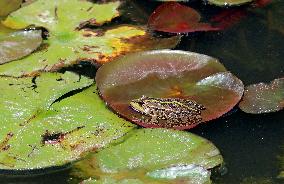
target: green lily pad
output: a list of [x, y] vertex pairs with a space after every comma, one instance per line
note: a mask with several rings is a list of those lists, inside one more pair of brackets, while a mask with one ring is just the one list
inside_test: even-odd
[[[144, 184], [144, 182], [138, 179], [121, 179], [123, 180], [116, 179], [109, 177], [103, 177], [98, 180], [94, 179], [91, 178], [83, 181], [82, 180], [81, 184]], [[153, 183], [153, 182], [150, 184], [159, 184], [157, 183]]]
[[[84, 25], [89, 24], [98, 26], [109, 21], [113, 18], [119, 16], [117, 9], [120, 5], [119, 1], [100, 4], [95, 4], [87, 1], [73, 0], [69, 1], [63, 0], [53, 0], [51, 1], [39, 0], [26, 6], [11, 14], [2, 24], [12, 28], [24, 28], [31, 25], [40, 26], [44, 27], [49, 30], [49, 38], [42, 44], [44, 45], [42, 49], [25, 58], [0, 66], [0, 75], [14, 76], [33, 75], [40, 71], [56, 71], [61, 68], [84, 61], [90, 62], [96, 65], [100, 65], [105, 63], [120, 55], [135, 51], [168, 48], [176, 46], [179, 41], [179, 37], [165, 38], [153, 38], [143, 27], [130, 25], [122, 25], [105, 29], [82, 29]], [[70, 10], [72, 10], [72, 16], [70, 16]]]
[[[64, 74], [52, 73], [44, 73], [36, 77], [17, 78], [9, 77], [0, 77], [0, 93], [1, 99], [0, 103], [1, 115], [0, 144], [0, 168], [5, 166], [4, 162], [9, 162], [8, 158], [2, 155], [14, 147], [10, 143], [28, 124], [40, 114], [51, 106], [52, 103], [68, 92], [88, 86], [92, 84], [93, 80], [68, 72]], [[21, 148], [22, 144], [17, 147]]]
[[223, 160], [217, 148], [211, 143], [208, 140], [187, 132], [165, 129], [139, 129], [129, 133], [123, 140], [115, 145], [100, 151], [89, 158], [79, 162], [74, 166], [76, 167], [75, 174], [78, 174], [82, 177], [100, 178], [96, 183], [108, 183], [105, 181], [111, 181], [114, 183], [129, 183], [131, 179], [137, 180], [131, 182], [135, 183], [177, 183], [183, 181], [187, 181], [187, 183], [196, 183], [200, 181], [199, 183], [210, 183], [210, 172], [206, 170], [213, 168], [221, 164]]
[[142, 176], [140, 179], [136, 178], [124, 179], [115, 179], [111, 177], [107, 177], [103, 176], [98, 180], [90, 178], [91, 179], [85, 180], [81, 183], [83, 184], [111, 184], [109, 183], [116, 184], [142, 184], [146, 183], [157, 184], [167, 184], [172, 183], [185, 182], [185, 180], [187, 184], [211, 184], [211, 182], [210, 178], [211, 172], [202, 167], [194, 165], [186, 165], [182, 166], [174, 166], [169, 168], [153, 171], [146, 174], [147, 176], [143, 178]]
[[106, 108], [105, 104], [99, 97], [97, 93], [96, 86], [92, 87], [71, 97], [66, 98], [59, 102], [54, 103], [49, 110], [39, 112], [21, 126], [15, 124], [10, 133], [13, 136], [8, 140], [2, 138], [2, 144], [5, 143], [6, 150], [3, 146], [0, 152], [0, 169], [13, 170], [24, 170], [39, 169], [54, 166], [60, 166], [81, 158], [82, 154], [88, 151], [94, 151], [107, 145], [114, 140], [122, 136], [135, 127], [135, 126], [114, 114]]
[[196, 183], [200, 183], [204, 184], [207, 183], [211, 183], [210, 180], [210, 175], [211, 175], [210, 171], [209, 171], [204, 168], [200, 166], [194, 165], [184, 165], [180, 166], [174, 166], [167, 168], [154, 171], [147, 173], [147, 176], [152, 177], [150, 178], [161, 179], [174, 180], [178, 178], [187, 179], [193, 184]]
[[19, 8], [22, 2], [22, 0], [1, 0], [0, 3], [0, 18], [1, 16], [5, 16], [7, 15], [11, 12], [14, 11]]
[[19, 59], [29, 54], [39, 47], [42, 41], [41, 32], [40, 30], [31, 30], [29, 31], [22, 31], [14, 32], [4, 36], [4, 35], [0, 36], [0, 64], [1, 64], [14, 60]]
[[179, 41], [179, 37], [165, 38], [164, 39], [154, 38], [142, 27], [130, 25], [124, 25], [115, 27], [99, 33], [93, 30], [82, 30], [68, 33], [56, 36], [50, 36], [48, 40], [42, 44], [48, 46], [46, 48], [34, 53], [28, 57], [5, 64], [0, 66], [0, 75], [16, 76], [17, 77], [25, 75], [31, 75], [39, 72], [40, 71], [56, 71], [63, 67], [70, 66], [70, 65], [80, 63], [80, 61], [88, 61], [94, 64], [99, 65], [109, 62], [114, 58], [122, 54], [142, 50], [147, 50], [174, 47]]
[[[164, 97], [170, 102], [172, 98], [176, 103], [179, 99], [192, 100], [196, 103], [205, 107], [206, 109], [201, 111], [201, 117], [203, 122], [217, 118], [221, 116], [232, 108], [238, 103], [242, 96], [244, 88], [242, 82], [233, 75], [226, 71], [225, 67], [214, 58], [204, 55], [195, 53], [180, 51], [160, 50], [162, 51], [156, 51], [142, 52], [125, 56], [103, 66], [98, 71], [96, 77], [97, 84], [102, 97], [112, 109], [133, 122], [145, 127], [163, 127], [179, 129], [186, 129], [191, 128], [197, 125], [199, 116], [195, 120], [195, 114], [189, 110], [187, 113], [193, 115], [193, 119], [181, 117], [176, 118], [179, 123], [166, 119], [170, 117], [171, 110], [176, 111], [171, 107], [168, 111], [169, 117], [156, 118], [157, 122], [153, 122], [150, 114], [145, 113], [141, 110], [140, 112], [131, 108], [131, 103], [144, 96], [153, 98], [160, 102]], [[183, 103], [184, 106], [189, 107], [185, 102], [179, 102], [175, 105]], [[183, 116], [177, 108], [177, 116]]]
[[210, 3], [218, 6], [232, 6], [239, 5], [251, 2], [254, 0], [206, 0]]
[[[34, 25], [48, 29], [51, 33], [71, 31], [83, 24], [87, 23], [93, 25], [103, 25], [101, 24], [111, 21], [115, 17], [119, 16], [119, 12], [117, 10], [121, 2], [117, 1], [100, 4], [95, 4], [91, 2], [86, 1], [74, 0], [51, 0], [47, 1], [43, 0], [38, 0], [16, 11], [9, 15], [3, 23], [5, 26], [15, 29], [22, 29], [27, 27], [31, 25]], [[72, 12], [72, 14], [69, 13]]]
[[269, 84], [262, 83], [250, 85], [246, 87], [243, 98], [239, 105], [240, 109], [245, 112], [248, 113], [256, 114], [274, 112], [278, 111], [284, 108], [284, 78], [279, 78], [281, 79], [276, 79], [274, 80]]

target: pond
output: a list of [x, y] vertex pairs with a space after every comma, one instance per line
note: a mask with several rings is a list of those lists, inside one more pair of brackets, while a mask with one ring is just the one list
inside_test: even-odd
[[[183, 34], [180, 43], [173, 49], [195, 52], [218, 58], [223, 65], [243, 82], [245, 86], [248, 85], [263, 82], [269, 82], [277, 78], [284, 77], [284, 54], [283, 50], [284, 46], [284, 3], [278, 0], [272, 0], [272, 2], [264, 7], [258, 8], [246, 8], [250, 5], [243, 5], [234, 9], [240, 11], [247, 10], [246, 15], [226, 29], [219, 31], [196, 32]], [[187, 131], [194, 133], [211, 141], [220, 151], [224, 159], [225, 165], [214, 170], [212, 176], [213, 183], [220, 184], [231, 184], [238, 183], [249, 184], [284, 183], [283, 177], [279, 179], [279, 174], [283, 169], [283, 157], [281, 162], [281, 158], [284, 154], [284, 116], [283, 109], [277, 112], [262, 114], [249, 114], [242, 111], [237, 107], [235, 107], [220, 118], [199, 125]], [[77, 183], [79, 179], [72, 175], [73, 167], [50, 168], [47, 173], [27, 173], [15, 176], [7, 171], [0, 175], [0, 183]], [[146, 24], [149, 16], [161, 3], [153, 1], [130, 1], [123, 7], [124, 15], [112, 22], [108, 26], [123, 24]], [[193, 1], [183, 4], [189, 6], [201, 12], [203, 17], [210, 17], [218, 12], [222, 10], [222, 8], [209, 5], [201, 1]], [[62, 69], [79, 73], [86, 76], [95, 78], [96, 68], [88, 63], [83, 62], [73, 67], [69, 67]], [[163, 37], [168, 37], [174, 34], [155, 32], [156, 36]]]

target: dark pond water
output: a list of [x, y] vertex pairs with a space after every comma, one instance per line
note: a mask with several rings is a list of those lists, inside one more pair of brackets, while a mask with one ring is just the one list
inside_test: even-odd
[[[217, 32], [195, 33], [184, 36], [181, 42], [176, 49], [192, 51], [209, 55], [218, 58], [228, 69], [242, 80], [246, 85], [261, 82], [267, 82], [280, 77], [284, 77], [284, 2], [274, 0], [271, 5], [258, 9], [250, 9], [247, 16], [234, 26], [222, 32]], [[284, 183], [284, 180], [277, 179], [281, 168], [280, 167], [279, 155], [284, 155], [284, 111], [262, 115], [250, 115], [242, 112], [236, 108], [224, 117], [206, 124], [197, 127], [190, 131], [208, 139], [214, 143], [220, 150], [224, 158], [226, 164], [222, 174], [218, 173], [214, 174], [213, 179], [213, 183], [227, 184], [248, 183]], [[70, 168], [62, 171], [33, 177], [22, 177], [0, 176], [0, 183], [66, 183], [73, 180], [69, 176]], [[144, 21], [147, 17], [159, 4], [155, 2], [142, 1], [132, 1], [125, 11], [130, 12], [125, 17], [116, 21], [117, 24], [122, 22], [127, 23], [133, 21], [138, 24]], [[197, 2], [193, 2], [191, 5], [197, 8], [208, 16], [220, 10], [211, 6], [202, 6]], [[94, 74], [94, 68], [87, 67], [71, 69], [87, 75]], [[258, 181], [253, 181], [253, 177], [259, 179]]]

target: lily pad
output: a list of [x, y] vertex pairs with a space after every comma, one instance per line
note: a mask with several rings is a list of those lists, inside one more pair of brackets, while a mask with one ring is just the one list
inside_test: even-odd
[[[69, 1], [63, 0], [58, 1], [56, 0], [49, 1], [39, 0], [26, 6], [11, 14], [3, 23], [7, 26], [13, 28], [24, 28], [30, 25], [41, 26], [49, 30], [49, 35], [48, 40], [44, 41], [42, 49], [25, 58], [0, 66], [0, 75], [16, 76], [33, 75], [40, 71], [55, 71], [63, 67], [78, 63], [81, 61], [88, 61], [94, 64], [99, 65], [108, 62], [114, 58], [125, 53], [143, 50], [148, 50], [174, 47], [179, 41], [179, 37], [165, 38], [153, 38], [143, 27], [131, 25], [122, 25], [105, 29], [83, 29], [84, 25], [89, 24], [98, 26], [109, 21], [113, 18], [119, 15], [117, 9], [120, 5], [119, 1], [100, 4], [95, 4], [87, 1], [73, 0]], [[72, 17], [69, 13], [72, 8]]]
[[280, 78], [274, 80], [269, 84], [262, 83], [250, 85], [246, 87], [243, 98], [239, 105], [240, 109], [245, 112], [248, 113], [256, 114], [274, 112], [278, 111], [284, 108], [284, 78]]
[[223, 160], [218, 149], [211, 143], [208, 140], [187, 132], [165, 129], [139, 129], [129, 133], [124, 139], [124, 140], [91, 156], [87, 159], [79, 162], [75, 165], [75, 174], [78, 174], [82, 177], [100, 178], [95, 183], [106, 183], [106, 181], [113, 181], [113, 183], [129, 183], [129, 180], [134, 179], [133, 183], [177, 183], [182, 181], [188, 183], [210, 183], [210, 171], [206, 170], [213, 168], [222, 164]]
[[139, 26], [127, 25], [124, 25], [115, 27], [99, 33], [92, 30], [82, 30], [65, 35], [62, 35], [58, 37], [51, 37], [46, 41], [43, 44], [48, 46], [46, 48], [34, 53], [28, 57], [5, 64], [0, 66], [0, 74], [3, 75], [13, 76], [32, 75], [37, 73], [40, 71], [56, 71], [63, 67], [65, 67], [85, 61], [87, 61], [97, 65], [101, 65], [110, 61], [114, 58], [122, 54], [135, 51], [156, 49], [174, 47], [179, 41], [179, 37], [166, 38], [160, 39], [153, 38], [150, 34], [146, 33], [145, 29]]
[[1, 0], [0, 3], [0, 18], [1, 16], [5, 16], [7, 15], [11, 12], [14, 11], [19, 8], [22, 2], [22, 0]]
[[146, 174], [146, 177], [141, 176], [140, 178], [119, 179], [115, 179], [115, 177], [100, 177], [102, 178], [96, 180], [91, 178], [80, 183], [85, 184], [139, 184], [145, 184], [149, 183], [154, 184], [167, 184], [172, 183], [185, 182], [188, 184], [211, 184], [210, 175], [211, 177], [211, 172], [204, 168], [199, 166], [193, 165], [184, 165], [182, 166], [175, 166], [168, 168], [154, 171]]
[[231, 6], [240, 5], [254, 1], [252, 0], [206, 0], [210, 3], [218, 6]]
[[0, 103], [1, 115], [0, 144], [0, 150], [6, 149], [7, 145], [9, 136], [14, 135], [16, 130], [24, 126], [30, 122], [34, 117], [42, 111], [48, 109], [53, 102], [58, 99], [65, 94], [73, 90], [82, 88], [88, 86], [94, 81], [85, 77], [81, 77], [72, 73], [68, 72], [64, 74], [54, 73], [44, 73], [39, 76], [35, 77], [18, 78], [8, 77], [0, 77], [0, 93], [1, 99]]
[[96, 76], [96, 80], [100, 93], [102, 97], [112, 109], [124, 117], [144, 127], [163, 127], [179, 129], [187, 129], [195, 126], [200, 122], [193, 122], [181, 121], [177, 124], [173, 124], [166, 120], [161, 119], [156, 123], [143, 121], [147, 118], [151, 118], [130, 108], [130, 104], [133, 100], [141, 98], [143, 96], [155, 98], [175, 98], [188, 100], [192, 100], [199, 104], [203, 105], [206, 109], [202, 111], [201, 116], [203, 122], [218, 118], [235, 106], [239, 101], [243, 93], [243, 86], [242, 82], [230, 73], [226, 71], [225, 67], [216, 59], [205, 55], [189, 52], [165, 50], [152, 51], [136, 53], [122, 57], [113, 62], [106, 64], [99, 69]]
[[[15, 124], [9, 134], [13, 136], [8, 140], [4, 138], [0, 145], [5, 145], [6, 149], [2, 146], [0, 153], [0, 169], [18, 171], [22, 170], [40, 169], [48, 167], [61, 166], [78, 159], [87, 151], [94, 151], [107, 145], [114, 140], [119, 138], [135, 127], [135, 126], [116, 115], [106, 108], [105, 104], [99, 97], [97, 93], [96, 86], [93, 86], [84, 91], [55, 103], [48, 109], [40, 111], [26, 122], [22, 121], [22, 125]], [[57, 80], [64, 82], [64, 78]], [[4, 120], [3, 125], [7, 124]], [[54, 86], [59, 86], [59, 83]]]
[[257, 7], [261, 8], [266, 6], [270, 4], [271, 2], [272, 4], [272, 0], [257, 0], [254, 2], [254, 6]]
[[151, 15], [148, 21], [148, 26], [152, 29], [158, 31], [174, 33], [183, 33], [199, 31], [206, 31], [219, 30], [219, 28], [215, 27], [214, 27], [208, 23], [204, 23], [200, 22], [201, 17], [199, 13], [195, 10], [194, 9], [187, 6], [185, 6], [175, 2], [168, 2], [170, 3], [165, 3], [159, 6]]
[[0, 64], [1, 64], [14, 60], [19, 59], [29, 54], [39, 47], [42, 41], [41, 32], [40, 30], [31, 30], [29, 31], [20, 31], [14, 32], [4, 36], [4, 35], [0, 36]]
[[[121, 2], [117, 1], [100, 4], [95, 4], [91, 2], [86, 1], [74, 0], [51, 0], [47, 1], [43, 0], [38, 0], [26, 6], [25, 6], [9, 15], [3, 23], [5, 26], [15, 29], [22, 29], [27, 27], [31, 25], [34, 25], [48, 29], [52, 34], [59, 32], [71, 31], [85, 23], [98, 26], [110, 21], [115, 17], [119, 16], [118, 8]], [[72, 14], [69, 13], [72, 9]]]
[[210, 20], [214, 25], [214, 27], [218, 28], [221, 30], [229, 28], [234, 25], [238, 23], [244, 18], [248, 15], [247, 9], [241, 8], [243, 9], [237, 8], [239, 9], [227, 9], [223, 10], [212, 17]]

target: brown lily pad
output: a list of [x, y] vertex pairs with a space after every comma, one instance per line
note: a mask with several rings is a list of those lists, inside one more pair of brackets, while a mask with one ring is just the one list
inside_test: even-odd
[[260, 83], [247, 86], [242, 100], [239, 105], [240, 109], [247, 113], [257, 114], [264, 113], [275, 112], [280, 110], [284, 108], [284, 78], [274, 79], [270, 84]]
[[14, 11], [20, 7], [22, 3], [22, 0], [1, 0], [0, 3], [0, 18], [1, 16], [5, 16], [7, 15], [11, 12]]
[[30, 30], [28, 31], [19, 31], [0, 36], [0, 64], [1, 64], [14, 60], [22, 58], [22, 57], [26, 56], [38, 48], [42, 42], [42, 38], [41, 34], [42, 34], [40, 30]]
[[[226, 71], [225, 67], [216, 59], [205, 55], [189, 52], [165, 50], [141, 52], [122, 57], [110, 63], [104, 65], [97, 71], [96, 81], [102, 97], [112, 109], [127, 119], [144, 127], [162, 127], [180, 129], [186, 129], [191, 128], [202, 122], [208, 121], [217, 118], [221, 116], [235, 106], [241, 98], [244, 88], [242, 82], [233, 75]], [[144, 113], [138, 106], [135, 110], [133, 103], [142, 98], [150, 99], [150, 113]], [[206, 109], [198, 109], [197, 106], [202, 106]], [[158, 109], [154, 113], [153, 109]]]

